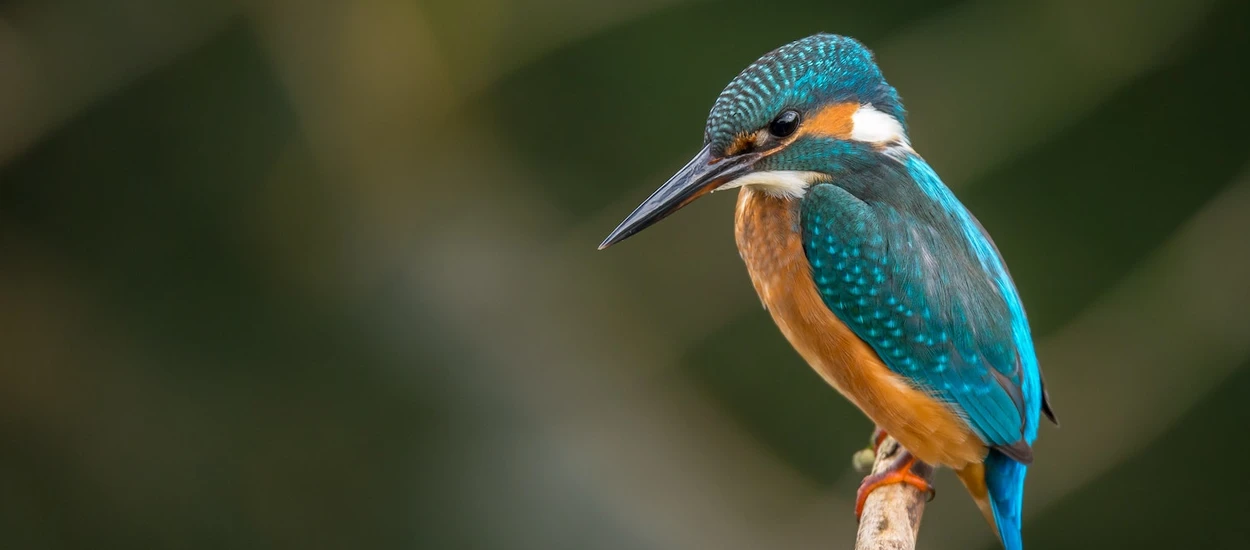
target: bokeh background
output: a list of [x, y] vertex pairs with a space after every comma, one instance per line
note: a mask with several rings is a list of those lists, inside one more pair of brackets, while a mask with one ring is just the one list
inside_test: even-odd
[[[913, 142], [997, 238], [1026, 301], [1062, 429], [1043, 427], [1029, 484], [1025, 540], [1030, 548], [1245, 548], [1250, 534], [1244, 437], [1250, 414], [1250, 4], [1236, 0], [832, 1], [323, 0], [11, 0], [0, 4], [0, 546], [7, 548], [188, 548], [673, 549], [848, 548], [853, 538], [851, 453], [865, 446], [872, 426], [803, 365], [762, 311], [732, 245], [732, 195], [720, 193], [606, 253], [594, 249], [610, 229], [697, 148], [711, 100], [736, 72], [772, 47], [821, 30], [856, 36], [868, 44], [909, 108]], [[926, 549], [993, 548], [993, 535], [953, 477], [942, 473], [919, 542]]]

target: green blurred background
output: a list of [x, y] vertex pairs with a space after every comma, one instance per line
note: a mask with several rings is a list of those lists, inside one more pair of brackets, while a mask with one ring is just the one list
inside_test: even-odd
[[[711, 100], [738, 71], [770, 48], [821, 30], [855, 36], [868, 44], [909, 108], [913, 142], [995, 236], [1024, 295], [1062, 428], [1043, 427], [1029, 484], [1025, 538], [1028, 548], [1246, 548], [1250, 530], [1242, 437], [1250, 420], [1250, 132], [1250, 4], [1232, 0], [873, 1], [853, 2], [478, 0], [431, 2], [388, 0], [12, 0], [0, 3], [0, 546], [7, 548], [368, 548], [673, 549], [848, 548], [854, 535], [852, 453], [867, 443], [871, 424], [801, 363], [760, 307], [733, 246], [730, 194], [718, 194], [607, 253], [594, 248], [611, 228], [697, 148]], [[922, 529], [921, 549], [995, 548], [992, 534], [953, 477], [943, 472]]]

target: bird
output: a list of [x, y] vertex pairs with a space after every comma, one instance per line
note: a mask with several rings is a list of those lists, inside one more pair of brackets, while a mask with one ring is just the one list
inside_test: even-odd
[[712, 103], [699, 152], [620, 223], [599, 246], [601, 250], [624, 240], [712, 191], [739, 189], [734, 218], [736, 244], [757, 294], [783, 335], [810, 367], [877, 425], [877, 445], [887, 433], [905, 449], [887, 471], [867, 477], [857, 493], [856, 515], [873, 488], [901, 482], [932, 494], [932, 486], [912, 470], [916, 462], [954, 469], [1007, 550], [1020, 550], [1024, 483], [1042, 415], [1058, 425], [1045, 388], [1022, 300], [998, 248], [984, 228], [911, 145], [902, 98], [885, 79], [870, 50], [852, 37], [822, 33], [793, 41], [762, 56], [733, 79]]

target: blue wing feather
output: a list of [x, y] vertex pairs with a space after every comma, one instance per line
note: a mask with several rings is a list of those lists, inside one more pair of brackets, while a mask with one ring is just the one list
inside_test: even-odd
[[1035, 437], [1041, 406], [1040, 377], [1026, 319], [1018, 295], [998, 252], [975, 220], [919, 157], [910, 155], [901, 159], [890, 159], [871, 169], [843, 176], [834, 183], [818, 184], [809, 189], [801, 207], [803, 242], [818, 290], [832, 312], [875, 350], [890, 369], [923, 390], [955, 407], [983, 441], [1026, 463], [1031, 457], [1028, 446]]

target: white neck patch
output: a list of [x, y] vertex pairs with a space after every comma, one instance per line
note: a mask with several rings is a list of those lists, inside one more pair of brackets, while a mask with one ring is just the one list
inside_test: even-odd
[[824, 177], [822, 173], [809, 171], [765, 171], [751, 173], [730, 181], [713, 190], [718, 191], [741, 187], [749, 187], [780, 198], [798, 199], [804, 196], [808, 187], [814, 182]]
[[850, 136], [853, 140], [870, 143], [883, 143], [910, 149], [910, 143], [900, 121], [893, 116], [878, 110], [870, 104], [862, 104], [852, 116], [852, 130]]

